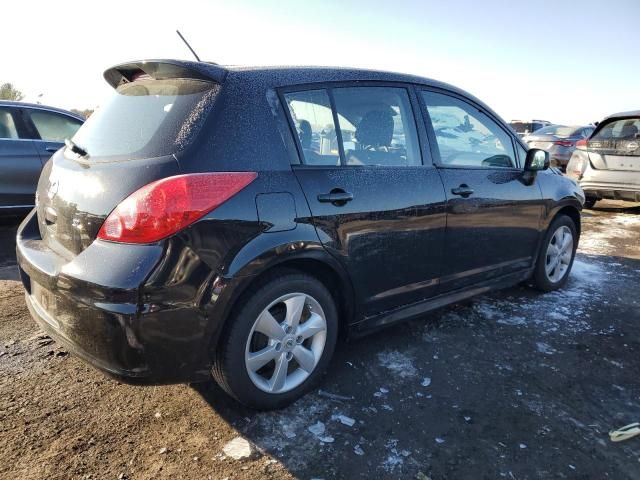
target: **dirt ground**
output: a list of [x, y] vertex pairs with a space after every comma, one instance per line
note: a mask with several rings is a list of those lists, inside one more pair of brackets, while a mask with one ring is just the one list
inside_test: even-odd
[[[640, 479], [640, 438], [618, 443], [611, 443], [606, 432], [640, 419], [640, 209], [602, 202], [596, 210], [584, 211], [583, 236], [571, 280], [565, 290], [545, 295], [520, 286], [453, 306], [339, 348], [322, 388], [283, 411], [255, 414], [230, 401], [212, 384], [188, 386], [134, 387], [115, 382], [70, 356], [36, 328], [27, 311], [16, 272], [13, 253], [15, 225], [0, 226], [0, 479], [122, 478], [135, 479], [165, 478], [216, 479], [298, 478], [523, 479], [529, 478]], [[236, 461], [224, 453], [225, 444], [239, 436], [252, 443], [252, 457]]]

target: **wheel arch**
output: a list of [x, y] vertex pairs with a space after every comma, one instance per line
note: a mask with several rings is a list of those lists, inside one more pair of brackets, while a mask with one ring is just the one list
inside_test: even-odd
[[331, 256], [320, 244], [306, 243], [302, 250], [299, 249], [300, 243], [296, 242], [289, 244], [282, 244], [270, 249], [254, 259], [235, 272], [233, 277], [226, 279], [233, 284], [231, 295], [221, 305], [214, 305], [211, 314], [219, 319], [217, 322], [211, 319], [215, 326], [214, 330], [209, 337], [209, 350], [213, 351], [224, 329], [238, 308], [243, 304], [243, 300], [253, 291], [273, 277], [288, 272], [299, 272], [311, 275], [318, 279], [329, 291], [336, 303], [340, 329], [339, 334], [342, 338], [347, 335], [349, 325], [354, 322], [357, 314], [355, 292], [349, 277], [338, 261]]
[[572, 201], [571, 203], [566, 203], [557, 207], [553, 213], [549, 216], [549, 220], [547, 224], [547, 229], [553, 221], [561, 215], [565, 215], [572, 219], [576, 228], [576, 232], [579, 238], [581, 231], [581, 212], [580, 214], [581, 207], [574, 205]]

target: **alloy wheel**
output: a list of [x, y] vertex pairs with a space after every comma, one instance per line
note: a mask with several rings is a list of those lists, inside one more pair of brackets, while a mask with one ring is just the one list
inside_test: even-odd
[[551, 238], [547, 248], [545, 263], [545, 270], [548, 280], [554, 283], [559, 282], [564, 276], [568, 270], [572, 259], [574, 241], [572, 233], [568, 227], [563, 225], [556, 230]]
[[327, 324], [325, 315], [319, 303], [312, 296], [302, 293], [291, 293], [276, 299], [263, 310], [255, 321], [247, 340], [245, 352], [245, 366], [250, 379], [257, 388], [268, 393], [278, 394], [292, 390], [304, 382], [315, 369], [322, 356], [326, 341]]

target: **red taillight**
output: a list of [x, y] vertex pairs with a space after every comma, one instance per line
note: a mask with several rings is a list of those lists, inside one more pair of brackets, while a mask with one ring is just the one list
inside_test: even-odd
[[561, 140], [557, 141], [552, 142], [556, 145], [562, 146], [565, 147], [571, 147], [575, 144], [574, 143], [568, 140]]
[[151, 183], [134, 192], [117, 206], [108, 216], [97, 235], [98, 239], [128, 243], [150, 243], [166, 238], [191, 224], [219, 206], [252, 182], [258, 175], [253, 172], [235, 172], [231, 173], [210, 173], [179, 175], [162, 179]]
[[576, 142], [576, 148], [579, 149], [586, 150], [587, 146], [587, 139], [582, 139]]

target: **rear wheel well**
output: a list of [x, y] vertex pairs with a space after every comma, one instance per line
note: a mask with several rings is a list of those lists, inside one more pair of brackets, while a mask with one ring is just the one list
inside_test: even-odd
[[313, 259], [303, 258], [288, 260], [273, 266], [260, 273], [248, 284], [244, 288], [234, 302], [227, 318], [231, 317], [238, 306], [243, 305], [246, 298], [259, 288], [274, 278], [289, 273], [301, 273], [312, 276], [321, 282], [327, 289], [335, 301], [340, 329], [339, 333], [340, 337], [344, 337], [347, 331], [347, 327], [353, 316], [353, 304], [348, 287], [338, 273], [324, 262]]
[[557, 212], [553, 219], [551, 220], [552, 222], [561, 215], [565, 215], [572, 219], [575, 225], [578, 236], [580, 236], [581, 228], [581, 218], [580, 213], [575, 207], [569, 206], [565, 206]]

